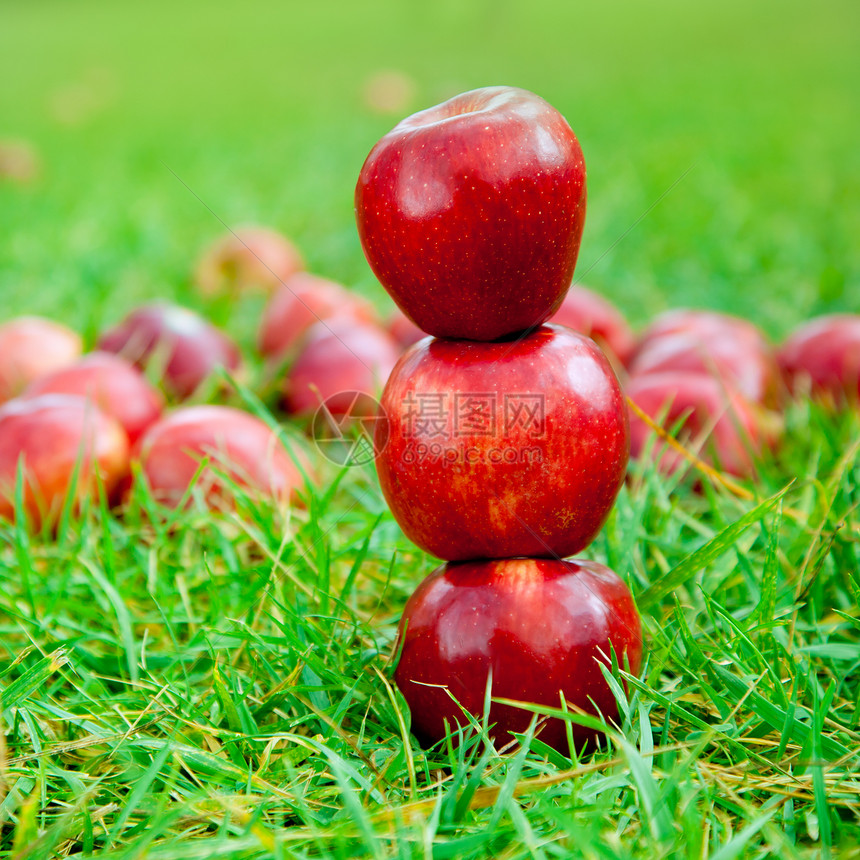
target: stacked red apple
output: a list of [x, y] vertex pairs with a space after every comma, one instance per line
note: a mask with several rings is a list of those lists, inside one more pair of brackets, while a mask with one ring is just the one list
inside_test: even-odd
[[[572, 279], [585, 215], [585, 167], [578, 140], [561, 114], [537, 96], [519, 89], [499, 87], [469, 92], [405, 119], [375, 145], [362, 168], [355, 195], [359, 234], [369, 264], [408, 320], [433, 337], [420, 340], [397, 362], [382, 396], [387, 443], [376, 459], [380, 483], [396, 521], [419, 547], [449, 563], [426, 578], [407, 604], [398, 634], [401, 651], [395, 679], [411, 709], [414, 733], [431, 742], [484, 713], [485, 696], [614, 716], [616, 704], [602, 673], [611, 656], [638, 672], [641, 656], [641, 627], [629, 590], [614, 572], [595, 562], [562, 560], [586, 548], [604, 523], [624, 479], [629, 452], [626, 404], [611, 365], [594, 341], [560, 325], [541, 325], [557, 310]], [[529, 710], [494, 701], [488, 714], [494, 736], [504, 743], [527, 728], [533, 716]], [[540, 740], [560, 750], [570, 749], [565, 721], [553, 717], [539, 726]], [[570, 739], [581, 743], [592, 732], [575, 724]]]

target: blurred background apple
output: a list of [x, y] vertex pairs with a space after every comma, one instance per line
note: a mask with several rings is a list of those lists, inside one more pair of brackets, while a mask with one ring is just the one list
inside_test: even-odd
[[285, 377], [283, 385], [285, 407], [288, 412], [297, 415], [311, 416], [323, 403], [333, 415], [345, 413], [355, 406], [355, 392], [368, 395], [369, 402], [380, 393], [400, 354], [397, 344], [389, 334], [379, 326], [368, 323], [361, 323], [349, 318], [337, 317], [317, 323], [309, 329], [300, 351]]
[[250, 290], [272, 293], [292, 276], [304, 268], [304, 262], [299, 251], [291, 241], [273, 229], [259, 226], [238, 226], [217, 240], [204, 251], [195, 270], [195, 282], [204, 295], [216, 295], [220, 293], [235, 294]]
[[231, 407], [211, 405], [198, 405], [178, 408], [150, 427], [141, 440], [133, 458], [140, 463], [141, 474], [155, 498], [167, 507], [175, 507], [186, 497], [190, 503], [195, 495], [212, 508], [230, 507], [234, 484], [253, 497], [264, 498], [282, 506], [288, 505], [304, 485], [305, 475], [311, 475], [308, 459], [297, 446], [289, 450], [269, 426], [254, 415]]
[[242, 365], [239, 349], [228, 336], [201, 316], [188, 309], [161, 303], [135, 309], [118, 324], [101, 335], [98, 342], [99, 348], [107, 352], [117, 353], [163, 382], [167, 391], [180, 400], [191, 397], [208, 380], [218, 367], [235, 373]]
[[302, 273], [292, 277], [279, 286], [263, 312], [257, 339], [259, 353], [271, 361], [277, 362], [294, 355], [300, 340], [310, 327], [320, 321], [343, 316], [359, 322], [376, 323], [379, 317], [371, 303], [339, 284], [316, 275]]
[[104, 352], [93, 352], [82, 357], [72, 364], [40, 377], [27, 388], [22, 396], [28, 398], [49, 394], [67, 394], [85, 397], [95, 404], [101, 411], [117, 420], [124, 428], [132, 445], [161, 414], [164, 404], [164, 398], [136, 367], [119, 356]]
[[46, 319], [27, 316], [0, 323], [0, 403], [18, 395], [32, 382], [45, 374], [72, 363], [81, 355], [82, 341], [78, 334], [62, 324]]
[[129, 447], [126, 433], [117, 421], [101, 412], [92, 402], [82, 397], [66, 395], [45, 395], [38, 397], [12, 400], [0, 408], [0, 517], [15, 519], [16, 486], [20, 467], [23, 480], [22, 491], [23, 509], [34, 528], [55, 523], [71, 492], [76, 504], [89, 495], [94, 496], [101, 490], [108, 499], [127, 473], [129, 465]]

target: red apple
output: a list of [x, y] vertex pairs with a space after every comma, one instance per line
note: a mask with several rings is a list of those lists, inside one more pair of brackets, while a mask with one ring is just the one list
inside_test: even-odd
[[557, 309], [570, 283], [577, 258], [586, 209], [585, 166], [581, 148], [567, 121], [557, 110], [533, 93], [509, 87], [494, 87], [470, 91], [405, 119], [374, 146], [360, 173], [355, 196], [358, 231], [370, 267], [404, 313], [425, 332], [440, 337], [492, 340], [539, 325]]
[[33, 381], [43, 375], [70, 364], [80, 356], [82, 348], [81, 337], [69, 328], [53, 321], [37, 317], [19, 317], [0, 324], [0, 404], [18, 395]]
[[128, 470], [129, 456], [127, 436], [120, 424], [82, 397], [50, 394], [30, 399], [13, 399], [0, 408], [0, 517], [14, 520], [16, 485], [19, 463], [24, 472], [23, 506], [33, 526], [38, 529], [44, 523], [54, 523], [58, 517], [74, 482], [75, 500], [80, 501], [100, 484], [109, 498]]
[[170, 507], [176, 507], [186, 494], [203, 461], [208, 459], [208, 463], [199, 476], [195, 489], [210, 507], [217, 508], [229, 504], [230, 490], [224, 476], [253, 495], [273, 500], [280, 505], [287, 505], [304, 485], [304, 478], [294, 456], [308, 475], [309, 469], [305, 455], [297, 449], [290, 453], [267, 424], [255, 416], [231, 407], [211, 405], [181, 407], [151, 426], [141, 439], [135, 455], [141, 466], [141, 473], [157, 500]]
[[[754, 471], [754, 461], [765, 445], [773, 442], [770, 416], [761, 408], [725, 386], [719, 379], [704, 373], [677, 371], [631, 376], [626, 387], [627, 396], [648, 416], [669, 431], [681, 422], [679, 440], [706, 462], [739, 477], [750, 476]], [[631, 455], [638, 459], [652, 439], [653, 430], [632, 412], [630, 418]], [[656, 440], [654, 449], [659, 455], [658, 468], [666, 474], [672, 474], [688, 463], [681, 454]]]
[[[492, 696], [558, 708], [562, 698], [575, 707], [610, 720], [617, 716], [617, 705], [599, 665], [609, 666], [613, 649], [619, 666], [637, 675], [641, 667], [642, 639], [640, 620], [628, 588], [616, 574], [600, 563], [582, 560], [508, 559], [444, 565], [424, 580], [407, 603], [399, 629], [401, 653], [394, 677], [411, 710], [413, 731], [425, 742], [437, 742], [458, 725], [469, 725], [460, 706], [480, 721], [483, 715], [486, 688], [491, 679]], [[510, 705], [493, 703], [488, 711], [492, 737], [503, 745], [511, 740], [510, 732], [525, 732], [534, 714]], [[538, 730], [540, 739], [561, 752], [569, 751], [564, 721], [552, 717]], [[579, 746], [595, 736], [595, 731], [572, 724], [573, 741]]]
[[124, 428], [132, 445], [148, 427], [160, 417], [164, 403], [161, 393], [150, 384], [139, 370], [118, 355], [102, 352], [93, 352], [81, 358], [73, 364], [41, 377], [28, 387], [23, 396], [29, 398], [49, 393], [78, 395], [91, 399], [101, 411], [117, 420]]
[[298, 250], [288, 239], [273, 229], [254, 226], [237, 227], [212, 244], [204, 253], [195, 272], [195, 281], [202, 294], [235, 293], [251, 289], [273, 292], [296, 273], [304, 269], [304, 263]]
[[670, 340], [677, 337], [691, 341], [696, 340], [708, 346], [723, 344], [727, 342], [735, 344], [746, 353], [756, 353], [766, 357], [773, 366], [773, 350], [766, 337], [756, 325], [748, 320], [721, 312], [699, 309], [680, 308], [665, 312], [656, 317], [641, 335], [631, 360], [633, 366], [641, 354], [649, 352], [653, 345], [666, 338]]
[[135, 309], [119, 324], [99, 337], [99, 349], [119, 354], [139, 367], [147, 369], [153, 366], [167, 389], [176, 397], [182, 399], [190, 397], [210, 376], [218, 366], [234, 372], [241, 366], [241, 358], [238, 348], [225, 334], [193, 311], [181, 307], [165, 304], [155, 304]]
[[327, 410], [334, 415], [345, 414], [355, 408], [355, 392], [361, 392], [371, 398], [378, 394], [400, 355], [400, 349], [388, 333], [378, 326], [341, 317], [337, 317], [317, 323], [309, 329], [302, 347], [287, 375], [284, 384], [284, 405], [288, 412], [300, 415], [311, 415], [325, 402]]
[[348, 317], [360, 322], [373, 323], [377, 321], [376, 311], [369, 302], [337, 283], [311, 274], [301, 273], [292, 277], [279, 288], [264, 311], [258, 337], [259, 352], [268, 358], [279, 360], [285, 358], [297, 348], [302, 337], [312, 325], [322, 320], [340, 316]]
[[398, 344], [405, 349], [427, 336], [425, 333], [397, 308], [386, 321], [386, 328]]
[[712, 375], [725, 385], [735, 389], [752, 402], [773, 405], [777, 400], [778, 378], [773, 351], [765, 344], [755, 344], [739, 339], [727, 339], [704, 341], [692, 333], [679, 332], [653, 339], [640, 348], [630, 365], [630, 375], [643, 376], [666, 372], [685, 372]]
[[618, 365], [625, 366], [630, 358], [635, 346], [635, 337], [629, 325], [619, 310], [610, 302], [598, 294], [584, 287], [572, 285], [559, 308], [550, 320], [555, 324], [561, 324], [592, 338], [598, 343], [611, 360], [616, 359]]
[[676, 308], [661, 314], [642, 332], [641, 343], [666, 335], [684, 332], [698, 335], [704, 340], [712, 340], [721, 336], [732, 336], [752, 342], [759, 342], [763, 336], [757, 327], [751, 322], [742, 318], [711, 310], [684, 308]]
[[860, 314], [834, 314], [813, 319], [802, 325], [788, 337], [778, 351], [778, 362], [789, 390], [796, 394], [809, 393], [834, 403], [857, 403], [860, 398]]
[[745, 320], [714, 312], [681, 309], [660, 316], [642, 336], [636, 351], [629, 363], [631, 375], [642, 375], [671, 371], [698, 372], [712, 374], [752, 402], [770, 405], [777, 403], [778, 372], [773, 350], [759, 328]]
[[381, 398], [387, 422], [378, 424], [390, 435], [376, 462], [381, 486], [393, 514], [407, 536], [425, 551], [448, 561], [525, 556], [569, 556], [583, 549], [598, 533], [624, 480], [628, 454], [627, 410], [619, 385], [606, 357], [592, 340], [561, 326], [548, 325], [519, 340], [493, 343], [424, 339], [405, 353], [392, 373]]

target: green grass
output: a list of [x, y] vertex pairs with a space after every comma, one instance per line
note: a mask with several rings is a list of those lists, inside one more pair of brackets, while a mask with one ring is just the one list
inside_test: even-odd
[[[589, 556], [605, 561], [629, 582], [643, 614], [648, 658], [603, 749], [577, 761], [532, 745], [500, 755], [479, 737], [423, 751], [408, 734], [409, 715], [391, 681], [391, 643], [406, 598], [435, 564], [405, 541], [379, 494], [372, 467], [329, 471], [302, 507], [285, 514], [240, 498], [236, 514], [179, 513], [164, 522], [141, 491], [121, 518], [94, 506], [50, 537], [0, 523], [0, 857], [220, 858], [257, 857], [807, 857], [860, 855], [860, 520], [859, 413], [833, 416], [807, 404], [789, 410], [786, 441], [744, 498], [706, 482], [701, 492], [638, 467]], [[637, 325], [664, 308], [691, 303], [746, 314], [777, 339], [811, 313], [860, 309], [860, 136], [857, 5], [843, 1], [814, 11], [799, 3], [720, 4], [706, 10], [664, 0], [655, 4], [469, 3], [291, 3], [108, 4], [45, 2], [0, 4], [0, 81], [0, 135], [31, 139], [43, 162], [42, 178], [32, 187], [0, 185], [0, 292], [3, 316], [42, 312], [78, 326], [89, 337], [133, 305], [160, 295], [192, 304], [222, 322], [250, 351], [259, 301], [207, 303], [193, 295], [188, 276], [199, 249], [229, 223], [270, 222], [297, 239], [314, 271], [342, 280], [385, 305], [361, 254], [352, 219], [352, 188], [371, 143], [398, 118], [369, 114], [359, 99], [361, 81], [376, 68], [401, 68], [416, 79], [415, 109], [456, 90], [507, 82], [537, 90], [564, 111], [582, 140], [589, 171], [589, 215], [578, 273], [617, 301]]]

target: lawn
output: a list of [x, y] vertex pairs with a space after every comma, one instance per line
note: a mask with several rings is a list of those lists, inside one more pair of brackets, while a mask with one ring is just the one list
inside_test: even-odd
[[[62, 521], [53, 538], [0, 522], [0, 856], [21, 858], [458, 857], [860, 857], [860, 412], [835, 415], [804, 403], [787, 410], [785, 442], [742, 487], [661, 478], [651, 466], [635, 466], [606, 527], [585, 555], [606, 562], [630, 584], [644, 621], [647, 665], [629, 684], [619, 723], [599, 751], [569, 758], [533, 743], [501, 754], [477, 736], [423, 750], [409, 734], [409, 713], [392, 682], [393, 637], [405, 600], [436, 563], [407, 542], [387, 510], [371, 466], [329, 470], [302, 506], [285, 513], [240, 498], [235, 513], [214, 516], [195, 509], [160, 518], [140, 491], [120, 517], [97, 506]], [[589, 211], [576, 278], [609, 296], [638, 328], [666, 308], [688, 305], [728, 311], [754, 320], [776, 341], [810, 315], [860, 309], [860, 6], [847, 0], [816, 8], [799, 2], [610, 4], [509, 0], [420, 4], [406, 0], [152, 4], [0, 0], [0, 136], [29, 139], [41, 159], [40, 178], [28, 185], [0, 184], [0, 292], [3, 317], [43, 313], [76, 327], [88, 341], [136, 304], [161, 296], [197, 308], [230, 330], [251, 358], [261, 300], [206, 300], [194, 293], [190, 274], [201, 248], [229, 226], [255, 221], [276, 226], [297, 241], [313, 271], [348, 284], [386, 310], [388, 300], [364, 261], [354, 224], [351, 195], [369, 147], [403, 114], [469, 88], [501, 82], [533, 89], [561, 109], [577, 133], [588, 164]], [[415, 89], [401, 113], [374, 113], [361, 97], [367, 77], [386, 68], [407, 73]], [[236, 400], [263, 415], [274, 403], [255, 396], [254, 374]]]

